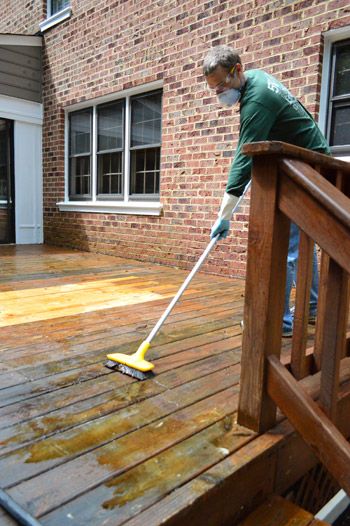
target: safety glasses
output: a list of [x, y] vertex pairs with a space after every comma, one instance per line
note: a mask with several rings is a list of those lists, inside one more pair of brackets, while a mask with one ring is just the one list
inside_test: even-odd
[[215, 87], [209, 89], [212, 91], [216, 93], [220, 93], [226, 90], [227, 88], [227, 86], [230, 81], [230, 75], [231, 77], [234, 73], [234, 72], [236, 65], [234, 66], [232, 66], [228, 73], [226, 77], [222, 82], [218, 83]]

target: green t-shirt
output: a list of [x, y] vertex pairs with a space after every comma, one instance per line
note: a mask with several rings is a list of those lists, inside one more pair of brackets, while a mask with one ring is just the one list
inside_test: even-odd
[[245, 73], [246, 81], [240, 101], [240, 134], [236, 152], [229, 173], [226, 191], [236, 196], [240, 196], [251, 176], [251, 157], [242, 154], [241, 149], [244, 144], [257, 141], [276, 140], [323, 153], [330, 154], [330, 149], [323, 135], [310, 114], [298, 100], [275, 78], [261, 70], [250, 70]]

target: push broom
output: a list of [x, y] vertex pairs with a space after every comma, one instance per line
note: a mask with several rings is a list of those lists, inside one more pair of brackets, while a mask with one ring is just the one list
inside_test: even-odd
[[[152, 330], [149, 335], [141, 344], [135, 354], [130, 355], [119, 353], [115, 353], [107, 355], [108, 361], [104, 364], [108, 368], [117, 370], [122, 373], [131, 376], [141, 381], [154, 376], [153, 369], [155, 364], [145, 360], [145, 356], [151, 345], [151, 342], [188, 286], [219, 239], [219, 234], [211, 239], [208, 245], [190, 273]], [[238, 200], [233, 210], [232, 214], [236, 212], [252, 181], [249, 181], [243, 193]]]

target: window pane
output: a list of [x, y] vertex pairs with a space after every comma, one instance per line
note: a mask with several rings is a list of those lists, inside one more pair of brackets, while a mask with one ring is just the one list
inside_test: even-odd
[[51, 15], [52, 15], [60, 11], [66, 7], [70, 5], [70, 0], [51, 0]]
[[70, 192], [72, 196], [89, 196], [91, 192], [91, 183], [90, 160], [90, 156], [85, 156], [83, 157], [75, 157], [71, 158], [70, 163]]
[[157, 153], [155, 149], [150, 149], [146, 151], [146, 171], [154, 171], [155, 169], [155, 161], [157, 154], [156, 156]]
[[87, 176], [83, 176], [82, 179], [82, 185], [83, 189], [82, 193], [85, 195], [89, 194], [90, 192], [90, 178]]
[[122, 152], [116, 152], [114, 153], [98, 154], [98, 194], [107, 194], [122, 195], [122, 189]]
[[124, 102], [120, 102], [98, 108], [98, 151], [117, 149], [123, 148], [123, 124]]
[[337, 96], [346, 94], [350, 94], [350, 42], [349, 44], [338, 47], [336, 51], [335, 77], [334, 88], [334, 96]]
[[332, 122], [330, 144], [333, 146], [346, 145], [350, 145], [350, 104], [347, 106], [333, 107]]
[[150, 148], [148, 149], [133, 150], [131, 153], [131, 194], [159, 194], [159, 168], [160, 148]]
[[90, 153], [91, 135], [91, 110], [85, 110], [83, 111], [70, 114], [70, 151], [71, 155]]
[[159, 144], [161, 141], [161, 92], [153, 93], [153, 94], [132, 98], [131, 121], [131, 147], [155, 144]]

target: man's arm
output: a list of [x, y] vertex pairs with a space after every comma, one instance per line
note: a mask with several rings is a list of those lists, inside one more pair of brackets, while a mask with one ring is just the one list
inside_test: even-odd
[[228, 180], [226, 188], [226, 192], [239, 197], [243, 192], [247, 184], [251, 177], [251, 170], [252, 160], [250, 156], [243, 155], [241, 151], [244, 144], [259, 141], [263, 141], [268, 139], [273, 124], [276, 116], [264, 106], [256, 103], [251, 103], [247, 108], [243, 108], [241, 116], [240, 130], [239, 139], [236, 152], [228, 175]]
[[217, 219], [211, 230], [211, 239], [220, 233], [220, 238], [226, 238], [229, 232], [231, 219], [233, 210], [239, 198], [242, 194], [251, 177], [251, 167], [252, 161], [250, 157], [241, 153], [242, 146], [247, 143], [266, 140], [268, 137], [275, 118], [271, 112], [263, 106], [257, 103], [253, 103], [243, 109], [241, 113], [240, 134], [236, 152], [228, 176], [228, 181]]

